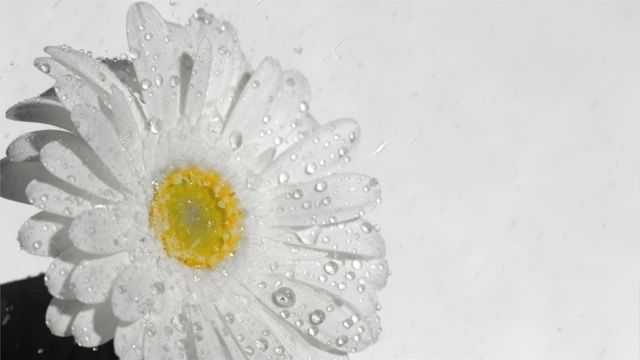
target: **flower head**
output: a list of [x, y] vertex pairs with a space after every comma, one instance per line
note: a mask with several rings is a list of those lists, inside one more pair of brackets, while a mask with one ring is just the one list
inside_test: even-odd
[[377, 230], [362, 217], [380, 201], [378, 180], [364, 175], [340, 172], [360, 139], [357, 122], [346, 118], [319, 125], [309, 112], [309, 85], [299, 72], [281, 69], [277, 61], [267, 57], [253, 72], [239, 46], [234, 27], [199, 9], [185, 27], [165, 21], [152, 6], [140, 2], [131, 7], [126, 20], [130, 55], [115, 59], [100, 59], [67, 46], [46, 47], [49, 57], [35, 59], [35, 66], [55, 80], [54, 89], [16, 105], [7, 111], [7, 118], [55, 125], [58, 130], [41, 130], [21, 136], [10, 145], [2, 165], [2, 196], [29, 203], [41, 209], [20, 229], [19, 240], [24, 250], [35, 255], [55, 257], [44, 278], [53, 297], [45, 318], [53, 335], [74, 337], [80, 346], [93, 347], [115, 338], [115, 351], [123, 359], [303, 359], [340, 358], [375, 343], [380, 332], [376, 295], [387, 279], [384, 243]]

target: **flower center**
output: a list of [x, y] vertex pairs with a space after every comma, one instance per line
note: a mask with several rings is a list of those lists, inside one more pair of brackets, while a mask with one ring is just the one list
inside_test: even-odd
[[150, 225], [162, 242], [167, 254], [192, 267], [213, 267], [235, 250], [237, 243], [241, 237], [241, 221], [243, 215], [232, 188], [215, 170], [203, 170], [193, 165], [182, 168], [176, 168], [156, 187], [149, 211]]

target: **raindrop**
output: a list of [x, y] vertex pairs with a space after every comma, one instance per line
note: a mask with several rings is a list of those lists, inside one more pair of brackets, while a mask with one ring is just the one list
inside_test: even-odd
[[299, 108], [300, 112], [307, 112], [309, 110], [309, 106], [307, 102], [306, 101], [302, 101], [301, 103], [300, 101]]
[[327, 273], [332, 275], [337, 273], [339, 266], [336, 262], [332, 261], [328, 261], [324, 266], [324, 271]]
[[316, 173], [315, 172], [317, 168], [317, 164], [316, 166], [315, 162], [310, 162], [312, 163], [308, 163], [305, 168], [305, 172], [310, 175], [314, 173]]
[[147, 79], [143, 79], [141, 82], [141, 88], [144, 90], [148, 90], [150, 89], [152, 85], [151, 81]]
[[39, 65], [38, 69], [44, 73], [49, 73], [50, 71], [50, 65], [47, 63], [43, 63]]
[[296, 189], [293, 193], [293, 198], [296, 199], [301, 199], [303, 196], [304, 195], [302, 190], [300, 189]]
[[239, 149], [242, 145], [242, 134], [236, 130], [235, 130], [230, 134], [229, 141], [229, 145], [231, 149], [235, 151]]
[[288, 308], [292, 307], [295, 303], [296, 299], [295, 292], [290, 288], [286, 287], [282, 287], [272, 293], [272, 300], [276, 306], [284, 308]]
[[348, 341], [348, 337], [345, 335], [340, 335], [336, 340], [336, 345], [340, 347], [345, 346]]
[[325, 319], [326, 315], [324, 311], [319, 309], [315, 310], [309, 314], [309, 320], [312, 324], [317, 325], [321, 324]]
[[153, 34], [151, 33], [147, 33], [144, 35], [144, 39], [148, 41], [152, 40], [153, 38]]
[[327, 186], [327, 182], [323, 180], [315, 184], [315, 185], [314, 189], [318, 192], [322, 192], [326, 190]]
[[172, 87], [176, 87], [179, 83], [180, 79], [175, 75], [170, 77], [170, 86]]
[[157, 86], [161, 86], [163, 82], [164, 79], [163, 78], [161, 74], [156, 74], [155, 77], [155, 82]]
[[130, 54], [129, 54], [131, 59], [134, 60], [138, 59], [140, 57], [140, 53], [139, 50], [135, 48], [131, 48], [130, 50]]
[[284, 184], [288, 182], [289, 178], [289, 174], [287, 172], [283, 172], [279, 174], [278, 179], [279, 184]]

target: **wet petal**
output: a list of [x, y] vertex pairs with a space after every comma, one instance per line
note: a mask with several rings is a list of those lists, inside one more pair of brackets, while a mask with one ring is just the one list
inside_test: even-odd
[[68, 218], [44, 212], [40, 212], [32, 217], [23, 224], [18, 234], [18, 238], [21, 248], [31, 254], [39, 256], [50, 256], [54, 257], [59, 255], [73, 244], [69, 238], [68, 230], [70, 219]]
[[339, 170], [342, 164], [350, 160], [349, 154], [358, 142], [359, 136], [358, 124], [352, 119], [340, 119], [328, 123], [320, 127], [282, 153], [265, 170], [262, 174], [266, 181], [266, 185], [274, 186], [278, 184], [298, 182], [312, 179], [331, 174]]
[[23, 101], [13, 106], [7, 110], [6, 115], [8, 119], [27, 122], [34, 122], [52, 125], [70, 131], [75, 131], [75, 127], [71, 121], [71, 113], [61, 102], [56, 99], [40, 97], [35, 98]]
[[121, 322], [116, 329], [114, 339], [114, 349], [120, 360], [143, 360], [142, 347], [142, 342], [145, 329], [143, 320], [139, 320], [131, 323], [127, 323]]
[[37, 160], [40, 155], [40, 150], [48, 144], [52, 142], [61, 140], [68, 141], [79, 141], [80, 139], [68, 132], [56, 130], [42, 130], [23, 134], [12, 142], [7, 149], [7, 158], [11, 161], [28, 161]]
[[[43, 147], [40, 152], [41, 162], [50, 173], [59, 179], [70, 184], [95, 195], [113, 201], [120, 201], [124, 200], [124, 195], [117, 190], [100, 179], [88, 165], [81, 159], [79, 155], [75, 152], [66, 144], [60, 141], [54, 141]], [[77, 144], [73, 147], [80, 151], [83, 146]]]
[[163, 128], [169, 128], [174, 125], [178, 117], [178, 103], [180, 91], [180, 84], [172, 79], [180, 77], [180, 49], [173, 44], [167, 24], [155, 8], [145, 3], [136, 3], [130, 7], [127, 16], [127, 37], [137, 75], [141, 85], [145, 107], [152, 123], [156, 123]]
[[239, 47], [237, 34], [232, 25], [226, 22], [220, 21], [200, 8], [196, 13], [195, 20], [188, 24], [187, 29], [192, 35], [196, 44], [200, 44], [203, 39], [207, 39], [211, 45], [213, 58], [205, 105], [205, 109], [209, 109], [221, 115], [223, 119], [228, 119], [229, 111], [238, 99], [241, 91], [246, 84], [251, 70], [249, 63]]
[[85, 305], [83, 309], [77, 314], [72, 323], [72, 333], [78, 345], [84, 347], [96, 347], [113, 339], [118, 320], [114, 317], [108, 302], [104, 302], [96, 305]]
[[315, 346], [323, 348], [327, 347], [333, 351], [345, 353], [362, 350], [376, 341], [380, 331], [378, 316], [370, 317], [370, 313], [364, 312], [358, 309], [357, 304], [348, 303], [341, 297], [318, 287], [312, 287], [303, 282], [285, 277], [270, 278], [266, 277], [264, 289], [257, 288], [256, 293], [264, 305], [291, 325], [306, 341]]
[[183, 113], [194, 122], [198, 119], [201, 114], [207, 94], [206, 92], [208, 87], [210, 70], [212, 58], [211, 52], [212, 54], [211, 46], [208, 40], [204, 39], [194, 57], [192, 73], [187, 91], [185, 108]]
[[70, 283], [76, 298], [83, 303], [92, 304], [100, 303], [106, 301], [109, 296], [113, 281], [130, 263], [128, 253], [123, 252], [106, 257], [88, 260], [84, 259], [75, 267], [70, 279]]
[[[278, 62], [271, 58], [266, 58], [260, 65], [249, 80], [248, 85], [244, 87], [237, 103], [231, 112], [228, 120], [223, 132], [223, 136], [229, 138], [229, 144], [233, 144], [232, 138], [240, 136], [242, 140], [241, 145], [245, 146], [250, 145], [253, 140], [258, 134], [261, 125], [270, 114], [273, 107], [276, 104], [279, 91], [282, 84], [282, 71]], [[239, 149], [232, 146], [232, 150], [237, 150]], [[223, 141], [228, 141], [224, 138]]]
[[87, 199], [83, 197], [71, 194], [64, 190], [51, 184], [33, 180], [26, 186], [25, 193], [29, 199], [30, 203], [44, 211], [64, 216], [73, 216], [81, 212], [92, 208], [92, 203]]
[[76, 105], [72, 111], [72, 119], [79, 132], [84, 139], [96, 153], [119, 182], [134, 193], [140, 190], [140, 186], [136, 173], [132, 168], [132, 160], [130, 156], [121, 144], [117, 134], [104, 114], [94, 107], [87, 105]]
[[51, 263], [45, 275], [45, 284], [47, 287], [50, 294], [57, 298], [64, 299], [75, 299], [75, 295], [71, 286], [70, 277], [75, 266], [88, 256], [88, 255], [73, 247], [70, 247], [66, 250]]
[[114, 313], [117, 317], [124, 321], [134, 321], [140, 319], [141, 317], [154, 311], [159, 311], [166, 305], [162, 301], [170, 301], [171, 298], [162, 299], [170, 288], [169, 284], [165, 282], [167, 275], [156, 266], [152, 261], [147, 262], [137, 262], [128, 267], [118, 278], [114, 283], [111, 302]]
[[384, 241], [375, 227], [365, 220], [361, 219], [357, 219], [350, 222], [335, 224], [329, 226], [321, 227], [316, 226], [308, 229], [295, 231], [284, 231], [280, 234], [274, 237], [274, 240], [279, 241], [293, 247], [313, 249], [313, 250], [325, 252], [335, 257], [359, 259], [382, 258], [385, 254], [385, 246]]
[[135, 245], [137, 241], [144, 236], [143, 232], [139, 229], [139, 225], [135, 223], [136, 214], [135, 210], [129, 205], [122, 205], [111, 207], [102, 207], [88, 210], [82, 213], [74, 219], [69, 230], [69, 235], [75, 246], [80, 249], [89, 253], [96, 254], [110, 254], [122, 251]]
[[327, 225], [359, 218], [367, 211], [380, 202], [380, 188], [376, 179], [364, 175], [354, 174], [338, 174], [303, 183], [281, 187], [277, 192], [284, 191], [273, 198], [270, 203], [271, 209], [275, 214], [274, 219], [275, 223], [282, 226], [296, 226]]
[[78, 313], [85, 307], [85, 305], [75, 300], [64, 300], [53, 298], [48, 306], [45, 317], [45, 321], [52, 334], [62, 337], [70, 336], [72, 333], [71, 329], [73, 321]]

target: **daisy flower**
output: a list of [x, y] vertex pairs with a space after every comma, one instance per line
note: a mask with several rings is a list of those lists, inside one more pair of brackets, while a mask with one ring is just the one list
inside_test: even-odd
[[33, 255], [54, 257], [44, 279], [53, 298], [46, 313], [46, 324], [56, 336], [73, 336], [80, 346], [93, 347], [114, 339], [115, 351], [121, 359], [342, 359], [375, 343], [381, 330], [376, 292], [384, 286], [388, 275], [384, 243], [377, 230], [362, 217], [380, 202], [380, 186], [374, 177], [341, 171], [360, 140], [359, 125], [352, 119], [340, 119], [320, 125], [309, 113], [309, 85], [300, 72], [282, 69], [277, 61], [266, 57], [254, 71], [241, 51], [234, 28], [201, 9], [183, 26], [168, 22], [150, 5], [138, 2], [128, 10], [126, 31], [130, 54], [116, 59], [93, 58], [92, 54], [63, 45], [44, 48], [49, 57], [36, 58], [35, 67], [55, 80], [54, 88], [8, 109], [7, 118], [56, 126], [24, 135], [12, 142], [2, 163], [2, 196], [31, 204], [40, 209], [19, 231], [20, 247]]

